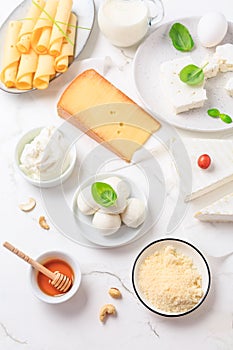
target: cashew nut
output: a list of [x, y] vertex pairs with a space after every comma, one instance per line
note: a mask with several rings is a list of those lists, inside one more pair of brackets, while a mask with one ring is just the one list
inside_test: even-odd
[[122, 295], [119, 289], [114, 287], [110, 288], [108, 292], [110, 296], [116, 299], [118, 299], [122, 297]]
[[110, 304], [105, 304], [100, 310], [99, 318], [101, 322], [105, 322], [107, 315], [111, 315], [109, 314], [115, 315], [116, 313], [116, 309], [114, 305]]
[[50, 226], [48, 225], [44, 216], [40, 216], [39, 221], [40, 226], [44, 229], [47, 230], [51, 229], [50, 228]]
[[29, 212], [34, 209], [35, 205], [36, 207], [36, 202], [34, 198], [29, 198], [28, 202], [27, 203], [23, 203], [19, 205], [20, 210], [24, 211], [25, 212]]

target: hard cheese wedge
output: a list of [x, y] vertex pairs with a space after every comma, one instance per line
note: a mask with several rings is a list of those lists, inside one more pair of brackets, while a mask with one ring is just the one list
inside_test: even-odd
[[60, 116], [76, 126], [81, 130], [128, 162], [131, 161], [133, 154], [137, 150], [147, 141], [151, 134], [158, 130], [161, 124], [118, 89], [93, 69], [83, 72], [73, 80], [63, 93], [58, 103], [57, 107], [59, 116]]
[[[233, 140], [203, 139], [188, 139], [184, 141], [190, 159], [192, 170], [192, 192], [186, 197], [186, 201], [195, 199], [205, 194], [218, 188], [223, 185], [228, 183], [233, 180]], [[211, 157], [212, 162], [211, 166], [207, 169], [202, 169], [197, 165], [197, 161], [200, 155], [207, 154]]]
[[233, 193], [230, 194], [225, 196], [217, 201], [206, 207], [202, 209], [198, 212], [195, 215], [196, 218], [202, 221], [215, 222], [233, 222]]

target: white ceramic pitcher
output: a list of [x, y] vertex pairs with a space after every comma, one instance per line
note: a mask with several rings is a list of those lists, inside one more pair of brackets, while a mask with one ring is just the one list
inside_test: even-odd
[[139, 42], [146, 34], [151, 27], [151, 29], [163, 19], [164, 13], [163, 5], [161, 0], [104, 0], [99, 9], [98, 14], [98, 22], [100, 30], [113, 45], [121, 47], [129, 47]]

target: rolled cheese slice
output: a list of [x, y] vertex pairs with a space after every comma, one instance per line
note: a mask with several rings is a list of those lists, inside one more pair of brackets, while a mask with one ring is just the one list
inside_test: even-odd
[[33, 83], [33, 87], [39, 89], [45, 89], [48, 87], [50, 79], [54, 76], [56, 72], [55, 71], [54, 57], [47, 54], [48, 55], [39, 55], [38, 64]]
[[31, 40], [31, 44], [34, 50], [39, 54], [46, 54], [48, 53], [50, 38], [52, 30], [53, 23], [52, 20], [47, 16], [49, 15], [53, 20], [55, 17], [56, 13], [58, 4], [58, 0], [48, 0], [45, 5], [44, 10], [37, 21], [33, 30]]
[[38, 62], [38, 57], [37, 53], [35, 53], [33, 49], [30, 49], [29, 53], [27, 54], [22, 54], [18, 70], [18, 72], [16, 80], [16, 88], [19, 89], [28, 90], [32, 88], [33, 86], [33, 81], [34, 75], [36, 71]]
[[74, 54], [74, 46], [75, 42], [76, 28], [77, 19], [76, 14], [72, 13], [70, 15], [68, 28], [67, 29], [67, 35], [70, 40], [70, 42], [66, 40], [66, 38], [65, 37], [62, 45], [61, 54], [55, 58], [55, 68], [57, 72], [61, 72], [61, 73], [65, 72], [68, 68], [70, 56], [71, 58]]
[[45, 4], [45, 0], [34, 0], [35, 4], [33, 2], [31, 5], [25, 19], [23, 22], [20, 32], [18, 40], [17, 45], [18, 50], [22, 53], [28, 53], [30, 49], [31, 43], [31, 37], [33, 29], [41, 13], [41, 8], [43, 8]]
[[6, 87], [11, 88], [15, 87], [15, 84], [17, 73], [20, 57], [20, 53], [16, 47], [16, 42], [17, 44], [18, 37], [22, 24], [21, 22], [17, 21], [11, 21], [8, 26], [7, 31], [5, 42], [3, 50], [3, 60], [2, 64], [3, 68], [1, 74], [1, 80], [5, 85]]
[[55, 18], [56, 25], [54, 22], [50, 39], [49, 50], [49, 54], [56, 57], [56, 56], [60, 55], [63, 41], [64, 37], [64, 35], [62, 32], [66, 33], [68, 25], [70, 15], [72, 7], [72, 0], [61, 0], [63, 1], [59, 1]]

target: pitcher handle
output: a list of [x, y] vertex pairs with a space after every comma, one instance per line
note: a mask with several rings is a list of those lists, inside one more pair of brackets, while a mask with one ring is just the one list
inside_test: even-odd
[[154, 10], [156, 11], [156, 15], [154, 16], [149, 16], [148, 21], [150, 27], [152, 28], [160, 22], [161, 22], [164, 16], [164, 8], [163, 4], [161, 0], [147, 0], [148, 3], [152, 3], [156, 6], [154, 6]]

